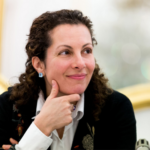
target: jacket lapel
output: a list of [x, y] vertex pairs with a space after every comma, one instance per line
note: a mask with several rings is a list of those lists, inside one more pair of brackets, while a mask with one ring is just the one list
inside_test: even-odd
[[79, 122], [76, 132], [74, 136], [73, 145], [72, 143], [72, 148], [70, 149], [81, 149], [82, 148], [83, 150], [82, 144], [82, 140], [84, 136], [88, 133], [88, 131], [86, 127], [86, 122], [84, 116]]
[[71, 150], [79, 149], [92, 150], [94, 149], [94, 139], [95, 129], [94, 125], [95, 123], [94, 119], [92, 115], [92, 105], [89, 103], [92, 102], [91, 96], [86, 92], [85, 93], [85, 97], [84, 102], [85, 100], [84, 105], [85, 103], [84, 109], [85, 107], [84, 111], [84, 115], [83, 117], [79, 122], [74, 138], [72, 145]]
[[82, 118], [79, 122], [74, 138], [73, 143], [71, 149], [72, 150], [78, 149], [93, 150], [94, 146], [94, 135], [92, 131], [92, 126], [91, 128], [88, 122], [87, 122], [85, 118]]

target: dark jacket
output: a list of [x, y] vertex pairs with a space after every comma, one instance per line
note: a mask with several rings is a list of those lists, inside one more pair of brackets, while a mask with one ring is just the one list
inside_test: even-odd
[[[92, 101], [92, 97], [89, 96], [87, 92], [85, 92], [85, 109], [83, 118], [79, 122], [74, 138], [72, 145], [72, 149], [81, 149], [92, 150], [94, 147], [94, 150], [103, 150], [105, 149], [110, 150], [114, 149], [125, 150], [135, 149], [136, 135], [136, 122], [134, 114], [132, 105], [129, 99], [121, 93], [114, 91], [107, 99], [105, 104], [99, 117], [100, 121], [95, 121], [91, 114], [91, 106], [86, 102]], [[0, 148], [4, 144], [9, 144], [9, 138], [11, 137], [19, 141], [33, 120], [31, 119], [35, 114], [35, 112], [29, 114], [28, 110], [22, 111], [19, 110], [18, 113], [13, 106], [13, 102], [9, 101], [10, 91], [0, 94]]]

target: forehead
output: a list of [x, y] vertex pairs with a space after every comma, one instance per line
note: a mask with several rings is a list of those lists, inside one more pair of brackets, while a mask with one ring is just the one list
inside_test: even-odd
[[53, 42], [65, 42], [79, 39], [80, 40], [84, 42], [84, 41], [87, 42], [92, 42], [91, 40], [91, 36], [89, 30], [85, 25], [81, 24], [72, 24], [74, 25], [68, 24], [61, 24], [63, 25], [59, 25], [52, 30], [48, 33], [51, 38]]

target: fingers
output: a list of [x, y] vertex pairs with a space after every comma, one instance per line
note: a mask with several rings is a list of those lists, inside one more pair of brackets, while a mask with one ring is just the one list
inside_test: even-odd
[[52, 89], [50, 95], [50, 99], [52, 99], [56, 97], [57, 97], [58, 91], [59, 93], [59, 88], [57, 82], [54, 80], [52, 80]]
[[[6, 150], [10, 149], [11, 145], [4, 145], [1, 147], [5, 150]], [[18, 142], [12, 138], [10, 138], [10, 142], [13, 144], [18, 144]]]
[[71, 94], [73, 95], [69, 95], [69, 97], [68, 101], [71, 103], [72, 102], [79, 101], [80, 99], [80, 95], [78, 94]]
[[18, 142], [12, 138], [10, 138], [10, 142], [13, 144], [18, 144]]
[[6, 150], [10, 149], [11, 145], [2, 145], [2, 148], [5, 150]]

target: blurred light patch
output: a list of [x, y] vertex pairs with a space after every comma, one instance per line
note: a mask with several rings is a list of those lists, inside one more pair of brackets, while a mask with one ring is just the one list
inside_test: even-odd
[[150, 80], [150, 57], [148, 58], [142, 62], [141, 67], [141, 71], [143, 75], [146, 79]]
[[134, 64], [138, 63], [139, 59], [140, 61], [141, 56], [141, 52], [138, 46], [132, 43], [126, 43], [128, 44], [124, 44], [121, 49], [121, 54], [122, 58], [126, 63], [130, 64]]
[[145, 4], [143, 2], [148, 0], [114, 0], [114, 1], [119, 7], [126, 8], [133, 8], [138, 6], [142, 6], [140, 5]]
[[113, 44], [111, 48], [111, 52], [113, 56], [117, 56], [120, 55], [120, 51], [122, 43], [116, 43], [114, 44]]
[[105, 62], [105, 67], [104, 72], [106, 72], [106, 73], [109, 77], [115, 74], [117, 71], [119, 67], [119, 62], [114, 58], [112, 57]]

